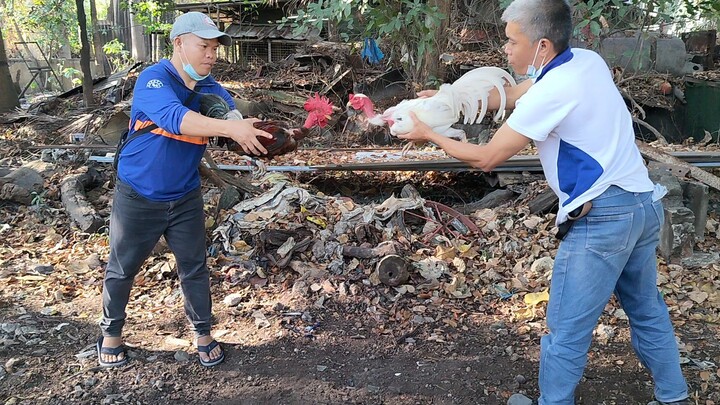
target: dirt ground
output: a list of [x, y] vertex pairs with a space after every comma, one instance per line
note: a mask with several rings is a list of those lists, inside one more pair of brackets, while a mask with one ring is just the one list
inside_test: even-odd
[[[10, 305], [7, 298], [25, 295], [20, 291], [9, 292], [7, 286], [3, 293], [3, 330], [12, 324], [37, 330], [35, 341], [2, 347], [0, 358], [6, 369], [9, 359], [19, 359], [3, 378], [0, 397], [4, 403], [43, 404], [79, 403], [84, 404], [306, 404], [502, 404], [515, 391], [537, 396], [538, 338], [514, 334], [501, 319], [478, 312], [463, 330], [429, 324], [421, 331], [408, 331], [403, 339], [376, 333], [368, 316], [358, 316], [350, 321], [343, 315], [348, 305], [332, 303], [322, 310], [311, 311], [321, 324], [311, 338], [276, 325], [260, 330], [245, 319], [238, 319], [223, 309], [216, 310], [219, 330], [227, 332], [218, 339], [223, 342], [227, 355], [227, 361], [211, 370], [198, 365], [194, 354], [189, 361], [177, 361], [174, 353], [182, 348], [168, 345], [168, 336], [188, 337], [180, 307], [168, 311], [168, 317], [160, 316], [148, 321], [133, 320], [126, 327], [131, 360], [128, 366], [115, 370], [102, 370], [95, 366], [96, 357], [78, 358], [78, 354], [93, 344], [99, 330], [92, 320], [97, 315], [100, 303], [97, 296], [76, 300], [60, 309], [58, 315], [43, 315], [33, 309], [36, 297], [28, 296], [23, 300]], [[642, 370], [630, 347], [626, 327], [606, 346], [593, 345], [586, 374], [576, 393], [577, 404], [644, 404], [652, 398], [652, 385], [648, 374]], [[704, 357], [716, 360], [720, 354], [716, 340], [717, 328], [693, 321], [676, 329], [682, 341], [693, 341]], [[437, 327], [447, 334], [447, 341], [432, 341], [412, 338]], [[690, 385], [697, 388], [702, 382], [696, 371], [685, 369]], [[717, 393], [696, 397], [703, 404], [718, 400]]]
[[[159, 255], [151, 258], [148, 270], [138, 279], [128, 311], [129, 317], [125, 330], [131, 358], [128, 366], [115, 370], [99, 369], [93, 346], [97, 338], [103, 263], [107, 253], [107, 237], [74, 232], [62, 211], [43, 217], [26, 208], [7, 204], [2, 207], [4, 248], [0, 278], [0, 365], [0, 403], [11, 404], [503, 404], [515, 391], [537, 396], [539, 340], [544, 330], [542, 316], [526, 323], [513, 320], [511, 309], [517, 299], [480, 294], [461, 300], [419, 294], [391, 300], [387, 292], [351, 275], [335, 275], [317, 292], [298, 293], [292, 289], [290, 270], [273, 270], [274, 281], [287, 277], [284, 283], [271, 283], [258, 279], [230, 284], [225, 268], [211, 259], [216, 338], [225, 345], [227, 360], [211, 370], [200, 367], [185, 320], [176, 276]], [[612, 333], [598, 334], [591, 350], [586, 374], [576, 392], [577, 404], [644, 404], [652, 399], [652, 382], [632, 352], [626, 320], [613, 315], [617, 304], [610, 303], [599, 323], [612, 328]], [[672, 311], [685, 362], [684, 370], [697, 404], [720, 403], [716, 365], [720, 359], [717, 324], [695, 316], [681, 316]], [[222, 303], [229, 293], [239, 293], [243, 298], [236, 308]], [[352, 286], [343, 293], [319, 294], [341, 284]], [[54, 267], [38, 264], [56, 261]], [[699, 307], [694, 314], [706, 313]]]
[[[298, 269], [266, 267], [247, 272], [246, 263], [218, 255], [209, 257], [215, 320], [214, 335], [226, 349], [227, 361], [212, 369], [200, 367], [186, 322], [173, 257], [161, 249], [153, 253], [136, 279], [124, 332], [131, 359], [128, 366], [112, 370], [99, 369], [94, 345], [98, 336], [103, 272], [109, 251], [106, 229], [88, 235], [74, 227], [60, 204], [59, 183], [65, 175], [85, 165], [59, 163], [32, 204], [0, 203], [0, 404], [503, 404], [516, 391], [537, 398], [539, 342], [545, 331], [543, 300], [530, 304], [528, 298], [547, 290], [547, 276], [535, 270], [535, 263], [552, 256], [558, 245], [551, 232], [554, 215], [530, 215], [526, 202], [543, 188], [536, 183], [514, 187], [525, 200], [470, 215], [485, 234], [455, 245], [458, 249], [417, 247], [417, 240], [399, 241], [414, 261], [433, 256], [452, 265], [433, 285], [416, 272], [405, 285], [393, 289], [372, 280], [372, 263], [342, 257], [343, 272], [326, 272], [303, 287]], [[695, 404], [720, 404], [720, 330], [720, 263], [688, 268], [659, 261], [660, 289], [665, 294], [680, 343], [683, 366]], [[653, 397], [652, 381], [632, 352], [627, 323], [613, 300], [600, 319], [585, 375], [576, 392], [577, 404], [647, 404]], [[387, 198], [405, 183], [414, 184], [424, 197], [451, 205], [453, 197], [471, 202], [483, 196], [472, 192], [482, 181], [479, 174], [428, 173], [391, 179], [329, 174], [299, 180], [329, 195], [340, 194], [360, 205]], [[27, 155], [33, 134], [16, 131], [0, 144], [5, 166], [17, 167], [34, 157]], [[711, 193], [711, 226], [705, 241], [695, 245], [696, 253], [717, 253], [720, 210], [718, 193]], [[107, 183], [88, 194], [101, 215], [108, 216], [113, 184]], [[308, 252], [296, 256], [300, 263], [314, 263]], [[306, 221], [298, 209], [289, 219]], [[230, 306], [224, 302], [232, 295], [238, 300]], [[325, 219], [332, 219], [333, 211], [324, 211]], [[216, 202], [209, 202], [209, 218]]]

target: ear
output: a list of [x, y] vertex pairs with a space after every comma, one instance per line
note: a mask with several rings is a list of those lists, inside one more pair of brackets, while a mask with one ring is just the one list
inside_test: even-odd
[[546, 56], [552, 54], [554, 51], [554, 47], [551, 41], [546, 38], [543, 38], [539, 40], [539, 55]]

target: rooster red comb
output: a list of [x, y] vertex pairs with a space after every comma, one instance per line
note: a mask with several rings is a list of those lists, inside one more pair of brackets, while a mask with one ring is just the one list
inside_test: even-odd
[[319, 115], [327, 116], [331, 115], [333, 111], [333, 105], [327, 97], [323, 96], [319, 96], [316, 92], [315, 95], [307, 100], [304, 105], [304, 109], [309, 112], [315, 112], [321, 114]]

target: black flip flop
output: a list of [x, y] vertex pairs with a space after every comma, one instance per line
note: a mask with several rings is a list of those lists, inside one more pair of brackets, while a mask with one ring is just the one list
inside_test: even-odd
[[[99, 365], [106, 368], [117, 367], [125, 365], [128, 361], [128, 357], [126, 349], [124, 345], [121, 345], [115, 348], [102, 347], [103, 341], [103, 336], [100, 336], [96, 344]], [[124, 355], [122, 359], [114, 362], [106, 362], [102, 360], [101, 354], [117, 356], [120, 354]]]
[[[225, 355], [224, 351], [221, 346], [221, 355], [217, 359], [209, 361], [204, 361], [199, 355], [199, 360], [200, 364], [206, 367], [212, 367], [224, 361]], [[212, 350], [219, 346], [219, 343], [215, 340], [214, 340], [205, 346], [198, 345], [197, 348], [198, 352], [206, 353], [209, 357]]]

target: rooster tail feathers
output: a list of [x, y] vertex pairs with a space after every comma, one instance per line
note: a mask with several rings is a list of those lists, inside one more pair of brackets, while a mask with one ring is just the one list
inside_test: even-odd
[[[494, 117], [495, 122], [499, 122], [504, 113], [506, 107], [507, 97], [505, 91], [505, 84], [507, 79], [503, 76], [497, 76], [493, 77], [487, 77], [488, 83], [495, 87], [498, 91], [500, 98], [500, 102], [499, 107]], [[511, 85], [514, 85], [514, 79], [508, 75], [510, 81], [507, 82]]]
[[500, 103], [499, 107], [494, 116], [494, 120], [495, 122], [499, 122], [502, 118], [505, 112], [506, 108], [507, 97], [503, 87], [501, 86], [502, 87], [498, 87], [498, 89], [500, 97]]
[[[506, 99], [504, 88], [506, 82], [513, 87], [516, 83], [512, 76], [506, 70], [496, 67], [479, 67], [468, 72], [455, 81], [452, 85], [457, 94], [457, 98], [461, 104], [461, 110], [464, 116], [464, 124], [471, 124], [483, 118], [487, 112], [489, 94], [493, 87], [497, 89], [500, 95], [501, 105], [495, 117], [496, 122], [501, 117], [505, 109]], [[477, 103], [482, 102], [481, 108]], [[478, 109], [480, 109], [480, 113], [478, 116]]]
[[462, 104], [459, 99], [458, 95], [458, 91], [450, 84], [442, 84], [439, 89], [438, 93], [434, 97], [438, 99], [445, 103], [449, 106], [452, 113], [456, 118], [459, 118], [459, 114], [462, 108]]
[[226, 100], [221, 96], [214, 94], [203, 94], [199, 96], [200, 113], [205, 116], [212, 118], [222, 119], [224, 115], [230, 111], [230, 107]]
[[[473, 124], [476, 120], [479, 108], [479, 100], [486, 99], [490, 88], [487, 83], [483, 81], [484, 82], [476, 82], [473, 86], [457, 87], [453, 84], [455, 91], [456, 99], [459, 104], [459, 108], [462, 113], [464, 118], [463, 121], [466, 124]], [[486, 107], [486, 103], [483, 103], [483, 107]]]
[[475, 87], [464, 89], [459, 93], [459, 98], [461, 105], [461, 110], [463, 114], [465, 124], [472, 124], [476, 121], [477, 113], [478, 115], [479, 104], [478, 100], [483, 98], [483, 95], [487, 93], [484, 87], [473, 86]]
[[[481, 122], [487, 112], [488, 108], [487, 103], [488, 105], [488, 98], [489, 94], [487, 93], [486, 93], [481, 96], [480, 102], [481, 100], [482, 104], [482, 107], [480, 113], [480, 115], [476, 116], [475, 120], [473, 121], [477, 122], [479, 119]], [[503, 94], [501, 91], [501, 95]]]
[[[499, 94], [500, 98], [500, 102], [499, 107], [496, 114], [495, 113], [494, 120], [497, 122], [505, 109], [506, 103], [506, 96], [504, 87], [505, 81], [501, 78], [496, 76], [494, 77], [487, 77], [486, 82], [488, 86], [485, 95], [485, 99], [483, 103], [483, 109], [484, 113], [487, 113], [487, 100], [489, 96], [489, 93], [492, 87], [496, 88]], [[484, 114], [481, 116], [484, 117]]]
[[491, 77], [499, 78], [505, 80], [512, 86], [516, 85], [515, 81], [509, 73], [503, 69], [496, 67], [489, 66], [487, 67], [480, 67], [472, 70], [466, 73], [454, 82], [453, 85], [460, 87], [470, 86], [478, 81]]

